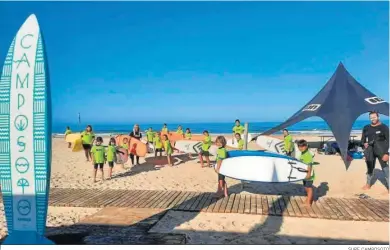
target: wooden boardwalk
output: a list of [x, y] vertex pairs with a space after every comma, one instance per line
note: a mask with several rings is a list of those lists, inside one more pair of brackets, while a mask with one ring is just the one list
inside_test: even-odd
[[87, 189], [73, 189], [55, 188], [51, 190], [49, 202], [50, 206], [67, 207], [117, 207], [142, 208], [199, 212], [255, 214], [281, 216], [315, 218], [337, 220], [370, 221], [376, 221], [378, 222], [389, 221], [389, 200], [363, 199], [327, 198], [323, 197], [316, 201], [311, 208], [304, 207], [304, 201], [305, 197], [299, 196], [246, 195], [242, 194], [232, 194], [228, 197], [220, 199], [214, 198], [212, 193], [169, 191], [135, 190], [109, 190]]

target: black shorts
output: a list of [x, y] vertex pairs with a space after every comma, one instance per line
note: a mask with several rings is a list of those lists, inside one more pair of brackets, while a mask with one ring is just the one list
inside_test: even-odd
[[303, 186], [306, 188], [311, 188], [313, 185], [313, 181], [309, 180], [303, 180]]
[[156, 154], [157, 152], [161, 152], [162, 153], [163, 152], [162, 148], [158, 148], [160, 149], [155, 149]]
[[82, 144], [84, 150], [91, 150], [92, 147], [91, 144]]
[[292, 156], [292, 152], [286, 152], [287, 157], [288, 156]]
[[210, 156], [210, 155], [209, 151], [205, 151], [201, 150], [201, 152], [199, 154], [202, 156], [208, 156], [206, 157]]
[[94, 169], [98, 169], [98, 167], [101, 169], [103, 169], [104, 163], [95, 163], [94, 165]]
[[108, 163], [109, 167], [113, 168], [114, 166], [114, 162], [113, 161], [109, 161]]
[[218, 181], [222, 180], [225, 181], [225, 176], [221, 174], [218, 174]]

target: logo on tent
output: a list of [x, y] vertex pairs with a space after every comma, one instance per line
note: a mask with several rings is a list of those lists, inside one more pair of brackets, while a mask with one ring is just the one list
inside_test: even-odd
[[306, 107], [304, 107], [302, 111], [314, 111], [318, 110], [318, 108], [322, 105], [320, 104], [311, 104], [307, 105]]
[[370, 104], [374, 105], [379, 104], [384, 102], [386, 101], [381, 98], [376, 96], [374, 97], [365, 98], [365, 101], [369, 103]]

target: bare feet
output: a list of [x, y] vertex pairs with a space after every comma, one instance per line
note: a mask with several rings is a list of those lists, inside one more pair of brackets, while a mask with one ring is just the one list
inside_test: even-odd
[[97, 182], [95, 178], [93, 181], [93, 183], [96, 183]]
[[372, 187], [371, 186], [367, 184], [363, 186], [362, 189], [364, 190], [368, 190]]

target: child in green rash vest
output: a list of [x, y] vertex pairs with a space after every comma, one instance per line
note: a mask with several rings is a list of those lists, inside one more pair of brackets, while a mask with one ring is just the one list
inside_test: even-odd
[[238, 119], [235, 120], [235, 125], [232, 129], [233, 135], [232, 142], [233, 143], [234, 143], [234, 139], [233, 139], [235, 136], [235, 134], [239, 133], [240, 135], [244, 134], [245, 129], [244, 126], [243, 127], [240, 123], [240, 120]]
[[201, 151], [199, 154], [200, 163], [202, 168], [204, 167], [203, 162], [203, 155], [206, 159], [208, 167], [211, 167], [210, 163], [209, 154], [209, 149], [212, 143], [211, 141], [211, 137], [206, 129], [203, 133], [204, 137]]
[[87, 125], [86, 130], [81, 133], [82, 145], [85, 152], [85, 154], [87, 162], [91, 159], [92, 161], [91, 148], [92, 147], [95, 137], [95, 135], [92, 130], [92, 126], [91, 125]]
[[169, 132], [169, 131], [167, 127], [167, 124], [163, 124], [163, 128], [161, 129], [161, 133], [164, 134], [170, 133]]
[[183, 139], [184, 137], [184, 133], [181, 125], [179, 125], [177, 130], [176, 133], [180, 135], [183, 135]]
[[117, 154], [115, 138], [111, 138], [109, 142], [109, 144], [106, 149], [106, 161], [108, 162], [109, 168], [109, 179], [113, 178], [112, 177], [112, 168], [114, 167], [114, 163], [116, 160], [116, 152]]
[[236, 139], [238, 144], [238, 150], [243, 150], [244, 148], [244, 140], [242, 139], [240, 134], [238, 133], [236, 133], [235, 136]]
[[185, 139], [190, 140], [192, 136], [191, 131], [189, 128], [187, 128], [185, 133], [184, 136]]
[[154, 133], [151, 126], [146, 133], [147, 141], [148, 143], [153, 144], [153, 140], [155, 132]]
[[169, 140], [167, 135], [165, 135], [163, 136], [164, 140], [164, 148], [167, 156], [168, 164], [171, 168], [173, 166], [172, 161], [173, 163], [172, 158], [173, 150], [176, 150], [171, 144]]
[[313, 167], [313, 159], [312, 155], [308, 149], [308, 143], [304, 140], [299, 140], [297, 143], [299, 149], [302, 153], [299, 160], [304, 163], [308, 165], [308, 170], [306, 178], [303, 181], [303, 185], [307, 194], [307, 198], [305, 204], [310, 207], [313, 201], [313, 182], [315, 178], [315, 173]]
[[101, 173], [102, 181], [104, 181], [104, 175], [103, 168], [105, 160], [105, 150], [103, 144], [102, 146], [103, 141], [102, 137], [97, 137], [96, 141], [96, 145], [93, 146], [91, 150], [92, 158], [92, 160], [94, 168], [93, 182], [95, 183], [96, 181], [97, 169], [100, 168]]
[[[66, 138], [66, 136], [72, 133], [72, 132], [69, 126], [66, 127], [65, 136], [65, 140]], [[71, 142], [68, 142], [68, 148], [71, 148]]]
[[159, 132], [155, 133], [155, 135], [153, 139], [153, 143], [155, 150], [154, 149], [155, 153], [155, 157], [157, 157], [157, 154], [159, 151], [160, 155], [161, 158], [162, 154], [162, 147], [161, 134], [162, 133]]
[[219, 197], [223, 196], [228, 197], [228, 192], [227, 185], [225, 180], [225, 176], [219, 173], [220, 168], [223, 160], [227, 158], [227, 151], [225, 147], [226, 145], [226, 141], [225, 137], [219, 135], [216, 139], [216, 144], [218, 147], [216, 159], [216, 166], [215, 170], [218, 174], [218, 188], [215, 196], [219, 198]]
[[285, 129], [283, 130], [284, 138], [284, 146], [286, 153], [287, 156], [291, 156], [294, 149], [294, 144], [292, 136], [289, 133], [287, 129]]

